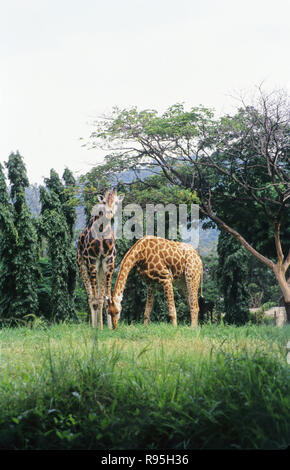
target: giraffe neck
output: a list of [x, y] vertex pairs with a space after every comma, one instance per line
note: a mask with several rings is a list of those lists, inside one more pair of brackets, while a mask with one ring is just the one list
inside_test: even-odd
[[118, 274], [115, 286], [113, 297], [115, 301], [119, 304], [121, 303], [123, 297], [123, 293], [126, 285], [127, 279], [129, 274], [132, 269], [140, 259], [140, 254], [135, 252], [134, 245], [126, 254], [121, 263]]

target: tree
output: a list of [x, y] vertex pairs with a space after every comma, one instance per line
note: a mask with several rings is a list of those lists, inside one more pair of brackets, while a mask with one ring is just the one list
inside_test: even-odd
[[289, 234], [290, 196], [290, 172], [289, 149], [290, 139], [289, 98], [282, 93], [273, 93], [267, 94], [260, 90], [257, 102], [253, 105], [242, 103], [235, 115], [215, 119], [212, 111], [200, 106], [187, 112], [181, 104], [173, 105], [161, 117], [155, 110], [147, 110], [138, 112], [136, 108], [129, 110], [114, 109], [111, 118], [101, 122], [91, 136], [93, 146], [100, 146], [108, 150], [107, 160], [120, 161], [123, 166], [139, 168], [145, 165], [160, 169], [171, 184], [196, 191], [199, 199], [201, 212], [221, 228], [230, 234], [262, 263], [273, 271], [284, 298], [288, 321], [290, 321], [290, 278], [286, 275], [290, 264]]
[[225, 310], [225, 322], [241, 325], [246, 323], [249, 319], [249, 304], [250, 296], [248, 288], [249, 281], [248, 274], [248, 262], [250, 255], [237, 241], [226, 232], [222, 231], [219, 236], [218, 248], [219, 262], [218, 268], [219, 284], [223, 294]]
[[76, 182], [72, 172], [66, 167], [63, 174], [64, 185], [63, 189], [63, 193], [59, 195], [63, 210], [66, 220], [68, 226], [69, 232], [71, 239], [73, 239], [74, 233], [74, 228], [77, 216], [76, 209], [76, 200], [74, 194]]
[[4, 291], [2, 300], [3, 316], [12, 319], [22, 319], [25, 315], [38, 313], [37, 283], [39, 274], [38, 265], [38, 259], [37, 236], [36, 227], [29, 208], [26, 202], [25, 191], [29, 184], [23, 159], [18, 152], [10, 155], [6, 166], [8, 170], [8, 175], [11, 185], [11, 190], [10, 195], [12, 203], [10, 203], [5, 190], [5, 182], [3, 178], [3, 173], [1, 170], [1, 201], [3, 210], [2, 217], [2, 234], [1, 247], [3, 264], [1, 272], [1, 285], [0, 289]]
[[[50, 178], [45, 179], [46, 187], [40, 186], [40, 198], [42, 205], [41, 216], [39, 224], [40, 233], [47, 239], [48, 247], [48, 255], [50, 260], [51, 270], [51, 279], [50, 297], [51, 317], [56, 320], [75, 317], [74, 297], [73, 299], [76, 277], [76, 263], [75, 248], [73, 244], [73, 227], [76, 216], [73, 202], [70, 198], [70, 192], [66, 192], [66, 188], [62, 183], [57, 173], [51, 169]], [[72, 175], [67, 172], [65, 174], [68, 185], [73, 184]]]
[[99, 165], [93, 168], [85, 175], [80, 177], [79, 186], [80, 196], [80, 201], [84, 207], [86, 218], [87, 224], [91, 217], [91, 211], [93, 206], [98, 203], [98, 196], [104, 193], [107, 188], [111, 186], [110, 179], [110, 175], [114, 174], [114, 165], [111, 163]]
[[0, 163], [0, 305], [1, 319], [10, 318], [15, 315], [12, 308], [13, 304], [13, 299], [15, 291], [14, 260], [14, 252], [17, 242], [18, 235], [14, 225], [13, 211], [13, 207], [9, 199], [5, 178], [2, 165]]

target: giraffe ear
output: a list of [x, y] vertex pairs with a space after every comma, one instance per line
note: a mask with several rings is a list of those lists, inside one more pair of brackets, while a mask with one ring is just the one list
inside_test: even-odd
[[98, 201], [102, 203], [103, 201], [104, 203], [104, 196], [100, 195], [97, 195]]
[[117, 202], [120, 203], [122, 202], [125, 196], [125, 195], [122, 194], [117, 197]]

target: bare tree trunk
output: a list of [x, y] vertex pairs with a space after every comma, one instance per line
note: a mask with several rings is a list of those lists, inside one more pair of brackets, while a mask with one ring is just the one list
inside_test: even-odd
[[290, 323], [290, 277], [287, 282], [285, 275], [285, 269], [283, 269], [283, 265], [279, 265], [279, 263], [277, 263], [277, 264], [273, 266], [273, 271], [277, 280], [283, 295], [284, 300], [287, 319], [287, 322]]
[[290, 264], [290, 249], [287, 257], [284, 262], [284, 256], [281, 245], [280, 236], [280, 221], [276, 219], [275, 224], [275, 241], [277, 256], [278, 259], [276, 264], [272, 268], [276, 278], [278, 282], [284, 298], [286, 314], [288, 324], [290, 321], [290, 277], [287, 283], [286, 276], [286, 272]]
[[[285, 307], [287, 319], [287, 322], [290, 323], [290, 302], [288, 301], [286, 302], [285, 300]], [[290, 292], [290, 276], [287, 281], [288, 288], [289, 290], [289, 294]]]

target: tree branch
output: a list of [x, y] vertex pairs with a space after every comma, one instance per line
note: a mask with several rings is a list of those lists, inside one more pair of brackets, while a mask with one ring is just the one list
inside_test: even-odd
[[281, 245], [280, 236], [280, 225], [281, 225], [279, 220], [275, 220], [275, 228], [274, 233], [276, 250], [277, 252], [278, 262], [278, 264], [281, 268], [283, 261], [284, 257]]
[[273, 270], [274, 263], [269, 259], [264, 256], [256, 250], [247, 242], [243, 236], [229, 226], [221, 219], [214, 214], [209, 204], [203, 203], [204, 208], [202, 212], [209, 217], [219, 226], [235, 237], [247, 250], [264, 264]]
[[[290, 263], [290, 248], [287, 256], [287, 257], [282, 266], [282, 268], [285, 274], [286, 274], [288, 267], [289, 269]], [[288, 280], [289, 282], [290, 280], [290, 276]]]

